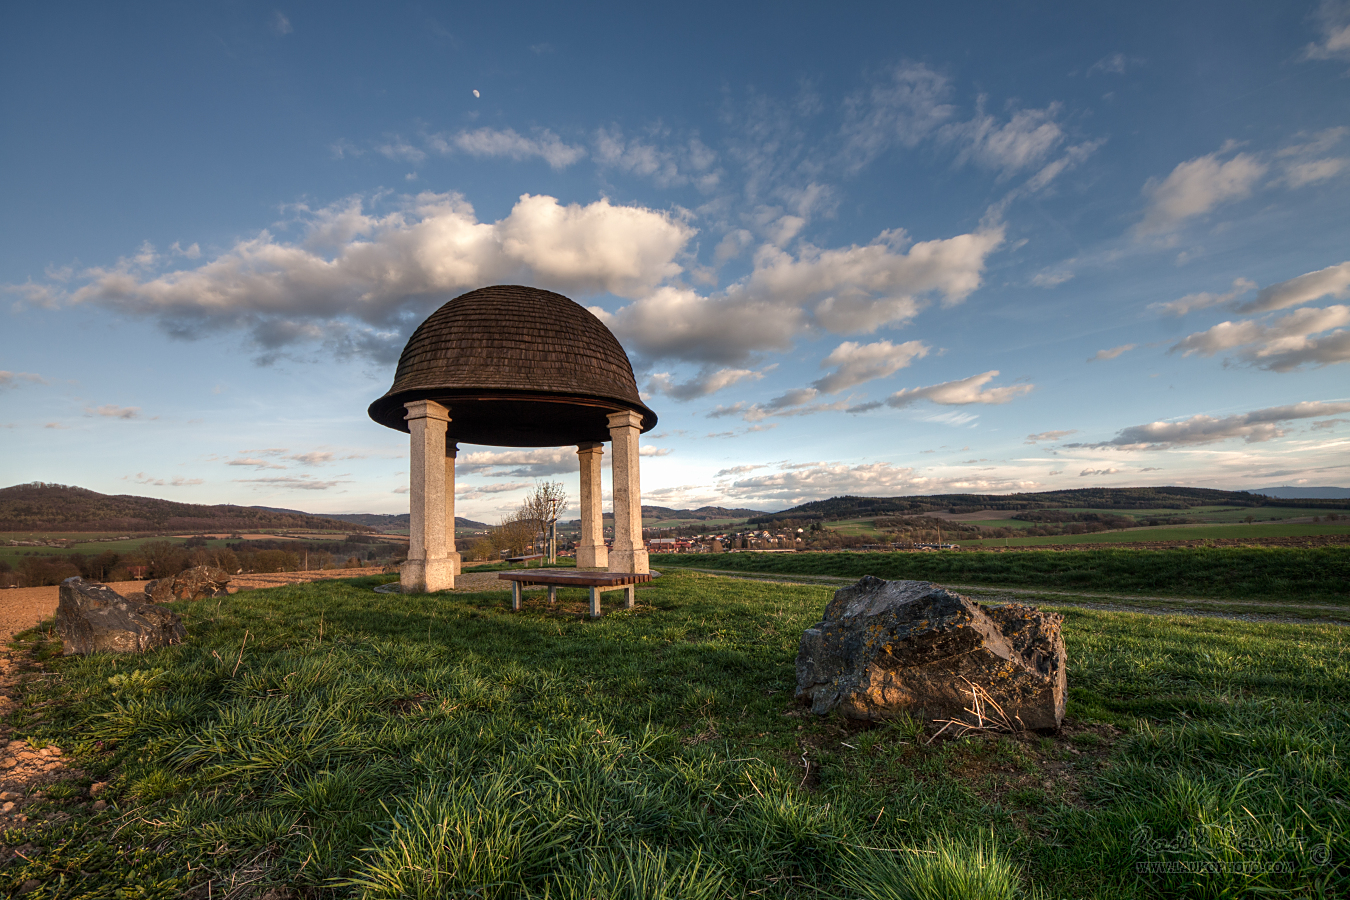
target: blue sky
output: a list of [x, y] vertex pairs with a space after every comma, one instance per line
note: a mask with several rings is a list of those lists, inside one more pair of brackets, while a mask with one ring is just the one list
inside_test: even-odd
[[[622, 341], [661, 424], [643, 440], [645, 502], [777, 509], [819, 497], [1167, 484], [1243, 489], [1279, 484], [1350, 484], [1350, 3], [1096, 4], [682, 4], [671, 7], [535, 4], [10, 4], [0, 15], [0, 284], [5, 305], [0, 353], [0, 482], [46, 481], [195, 502], [257, 504], [330, 512], [406, 512], [407, 438], [370, 422], [364, 408], [387, 389], [402, 342], [442, 302], [487, 283], [525, 283], [560, 291], [596, 311]], [[462, 448], [459, 512], [493, 522], [540, 478], [562, 480], [576, 496], [572, 449]]]

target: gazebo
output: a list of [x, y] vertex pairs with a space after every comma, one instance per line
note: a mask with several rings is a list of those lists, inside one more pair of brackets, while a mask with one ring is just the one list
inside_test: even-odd
[[[577, 567], [624, 573], [649, 573], [648, 557], [642, 539], [638, 436], [654, 427], [658, 416], [641, 401], [628, 357], [614, 335], [595, 315], [563, 295], [531, 287], [501, 284], [472, 291], [445, 303], [416, 329], [402, 352], [391, 389], [369, 406], [369, 416], [378, 423], [410, 434], [410, 543], [407, 561], [400, 572], [403, 593], [428, 592], [452, 587], [461, 565], [454, 541], [454, 469], [459, 443], [531, 448], [576, 445], [580, 471], [581, 539], [577, 547]], [[613, 442], [614, 549], [606, 549], [602, 531], [601, 460], [605, 441]]]

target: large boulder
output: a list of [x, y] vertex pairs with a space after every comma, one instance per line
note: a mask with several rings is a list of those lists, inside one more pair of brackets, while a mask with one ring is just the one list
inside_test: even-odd
[[182, 642], [186, 636], [186, 630], [179, 617], [170, 610], [152, 603], [124, 598], [105, 585], [89, 582], [77, 576], [64, 580], [60, 586], [56, 625], [63, 642], [65, 655], [105, 652], [140, 652]]
[[165, 603], [175, 600], [194, 600], [228, 595], [227, 586], [231, 577], [222, 569], [211, 566], [198, 566], [186, 570], [171, 578], [159, 579], [148, 583], [144, 588], [148, 602]]
[[867, 720], [884, 719], [905, 712], [931, 722], [956, 722], [975, 726], [1046, 731], [1058, 728], [1063, 720], [1066, 689], [1066, 657], [1060, 615], [1013, 604], [990, 609], [938, 585], [917, 581], [887, 581], [868, 576], [837, 592], [825, 610], [823, 621], [803, 632], [796, 664], [797, 697], [819, 715], [836, 708], [847, 717]]

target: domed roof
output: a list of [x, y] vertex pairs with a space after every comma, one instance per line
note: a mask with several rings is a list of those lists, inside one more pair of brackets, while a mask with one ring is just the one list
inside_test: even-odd
[[588, 310], [560, 294], [526, 286], [502, 285], [474, 290], [445, 303], [416, 329], [402, 352], [391, 389], [368, 407], [372, 420], [407, 433], [404, 402], [432, 399], [451, 408], [447, 441], [504, 446], [541, 447], [609, 440], [607, 414], [627, 409], [642, 414], [644, 433], [656, 425], [657, 415], [641, 401], [627, 355], [610, 330]]

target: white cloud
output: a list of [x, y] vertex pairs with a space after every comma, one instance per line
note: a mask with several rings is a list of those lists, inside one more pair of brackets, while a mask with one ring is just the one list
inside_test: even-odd
[[949, 124], [942, 127], [939, 133], [942, 138], [959, 146], [957, 165], [970, 161], [983, 168], [998, 171], [1005, 178], [1044, 160], [1066, 135], [1055, 119], [1060, 107], [1054, 103], [1044, 109], [1028, 109], [1015, 111], [1007, 122], [1002, 122], [983, 111], [981, 97], [981, 107], [974, 118], [966, 122]]
[[[299, 453], [290, 455], [285, 458], [297, 461], [304, 465], [319, 466], [334, 461], [337, 455], [332, 451], [313, 451], [306, 453]], [[349, 456], [344, 458], [353, 458]]]
[[293, 32], [293, 27], [288, 17], [280, 11], [274, 11], [271, 21], [272, 30], [278, 35], [285, 35]]
[[1089, 67], [1087, 71], [1088, 77], [1097, 74], [1124, 74], [1129, 66], [1139, 64], [1141, 60], [1131, 58], [1120, 52], [1115, 52], [1100, 59]]
[[1122, 471], [1116, 468], [1104, 468], [1100, 469], [1084, 469], [1079, 473], [1080, 477], [1098, 476], [1116, 474]]
[[846, 400], [829, 403], [825, 402], [812, 402], [820, 394], [815, 388], [792, 389], [764, 404], [739, 401], [729, 406], [720, 405], [707, 415], [708, 419], [732, 416], [737, 416], [748, 422], [758, 422], [769, 417], [787, 417], [807, 415], [830, 411], [859, 411]]
[[892, 68], [888, 77], [876, 83], [864, 94], [855, 95], [845, 100], [844, 153], [849, 169], [856, 172], [894, 145], [913, 148], [955, 115], [956, 108], [946, 102], [951, 92], [948, 79], [921, 64], [903, 64]]
[[887, 231], [870, 245], [826, 250], [804, 244], [796, 255], [765, 245], [756, 254], [754, 272], [718, 296], [705, 296], [685, 287], [665, 286], [611, 314], [592, 308], [626, 344], [649, 358], [669, 357], [724, 364], [739, 363], [755, 352], [789, 349], [794, 338], [816, 326], [835, 333], [864, 332], [909, 320], [923, 307], [927, 295], [940, 294], [944, 305], [958, 304], [980, 286], [986, 257], [1004, 241], [1001, 227], [912, 245], [902, 231]]
[[917, 475], [915, 469], [895, 466], [887, 462], [852, 465], [820, 462], [801, 464], [772, 473], [733, 481], [720, 485], [723, 495], [741, 502], [780, 503], [787, 506], [840, 495], [886, 496], [922, 490], [930, 481]]
[[86, 414], [128, 420], [142, 417], [140, 407], [122, 407], [111, 404], [107, 404], [94, 408], [86, 408]]
[[1048, 288], [1054, 287], [1066, 282], [1075, 277], [1074, 273], [1067, 269], [1055, 269], [1041, 272], [1032, 277], [1031, 282], [1034, 286]]
[[[614, 206], [604, 199], [588, 205], [562, 205], [552, 197], [523, 195], [507, 217], [494, 223], [478, 222], [472, 207], [458, 195], [423, 193], [385, 216], [362, 214], [359, 200], [336, 204], [303, 220], [311, 228], [301, 243], [283, 243], [265, 231], [196, 268], [141, 278], [129, 261], [85, 272], [88, 283], [69, 296], [74, 303], [95, 303], [121, 312], [153, 317], [174, 336], [195, 337], [215, 328], [247, 328], [264, 352], [303, 342], [325, 342], [342, 354], [355, 353], [396, 360], [404, 334], [448, 295], [493, 283], [530, 283], [568, 293], [612, 292], [621, 296], [647, 295], [658, 283], [683, 271], [676, 260], [696, 231], [670, 214], [635, 206]], [[329, 253], [318, 252], [318, 244], [333, 245]]]
[[456, 471], [478, 474], [487, 477], [540, 477], [579, 471], [579, 461], [574, 447], [521, 450], [493, 451], [478, 451], [460, 454], [456, 460]]
[[1321, 38], [1305, 47], [1305, 58], [1316, 60], [1350, 60], [1350, 4], [1341, 0], [1322, 0], [1317, 15], [1321, 33]]
[[15, 372], [0, 370], [0, 389], [7, 388], [16, 388], [23, 384], [47, 384], [48, 380], [35, 373]]
[[1350, 306], [1334, 305], [1324, 308], [1308, 308], [1300, 309], [1265, 324], [1252, 320], [1222, 322], [1205, 331], [1193, 333], [1173, 346], [1171, 352], [1181, 352], [1186, 356], [1197, 354], [1208, 357], [1227, 350], [1241, 348], [1239, 355], [1245, 362], [1273, 371], [1290, 371], [1308, 364], [1318, 366], [1350, 361], [1350, 332], [1336, 331], [1319, 339], [1311, 336], [1350, 323]]
[[887, 405], [896, 408], [907, 407], [920, 400], [927, 400], [933, 403], [943, 405], [987, 404], [994, 405], [1005, 403], [1016, 397], [1032, 391], [1035, 386], [1028, 384], [983, 389], [986, 384], [999, 374], [999, 370], [993, 370], [963, 379], [918, 388], [906, 389], [894, 393], [884, 401]]
[[306, 490], [327, 490], [342, 484], [350, 483], [349, 479], [318, 480], [307, 474], [302, 474], [297, 476], [278, 476], [249, 479], [233, 479], [234, 483], [249, 484], [254, 485], [256, 489], [269, 488], [276, 488]]
[[1054, 430], [1028, 435], [1024, 443], [1033, 444], [1043, 441], [1053, 442], [1058, 441], [1064, 437], [1077, 433], [1077, 429], [1070, 429], [1068, 430]]
[[1350, 159], [1332, 157], [1290, 164], [1286, 168], [1284, 180], [1289, 187], [1296, 188], [1331, 179], [1350, 166]]
[[1224, 163], [1219, 160], [1220, 151], [1180, 163], [1164, 180], [1150, 179], [1145, 185], [1143, 191], [1150, 201], [1145, 216], [1136, 228], [1136, 233], [1141, 236], [1171, 231], [1187, 219], [1206, 213], [1218, 205], [1248, 196], [1257, 182], [1266, 172], [1267, 166], [1250, 154], [1240, 153]]
[[1150, 304], [1149, 308], [1166, 315], [1183, 316], [1193, 311], [1233, 302], [1235, 298], [1256, 288], [1256, 283], [1241, 277], [1234, 280], [1231, 291], [1221, 294], [1215, 294], [1208, 292], [1199, 292], [1186, 295], [1174, 301]]
[[123, 480], [130, 480], [142, 485], [165, 486], [179, 487], [199, 485], [205, 482], [200, 478], [187, 478], [180, 475], [167, 480], [148, 475], [142, 472], [132, 476], [123, 476]]
[[267, 460], [253, 457], [240, 457], [226, 462], [226, 465], [233, 466], [251, 467], [257, 469], [275, 469], [282, 470], [287, 469], [285, 465]]
[[834, 394], [871, 380], [884, 378], [909, 365], [914, 359], [925, 357], [931, 348], [920, 341], [911, 341], [896, 345], [887, 340], [866, 344], [847, 342], [841, 343], [821, 362], [821, 366], [839, 366], [836, 371], [813, 383], [813, 387], [824, 393]]
[[[614, 168], [637, 176], [649, 178], [659, 187], [664, 188], [692, 183], [703, 191], [710, 191], [717, 187], [721, 177], [715, 169], [718, 155], [695, 137], [682, 144], [660, 146], [634, 138], [625, 138], [620, 129], [616, 127], [598, 130], [596, 134], [594, 159], [603, 167]], [[669, 137], [662, 133], [661, 138]]]
[[554, 170], [562, 170], [586, 156], [586, 150], [580, 146], [567, 144], [555, 133], [547, 129], [536, 129], [531, 137], [526, 137], [509, 128], [500, 130], [485, 127], [470, 131], [461, 131], [452, 135], [431, 135], [426, 142], [431, 151], [446, 155], [457, 151], [481, 158], [507, 158], [519, 161], [536, 157], [542, 159]]
[[1217, 418], [1201, 414], [1178, 422], [1155, 422], [1123, 429], [1110, 441], [1092, 444], [1066, 444], [1065, 448], [1107, 448], [1133, 450], [1157, 450], [1208, 444], [1241, 437], [1248, 443], [1260, 443], [1281, 437], [1287, 432], [1279, 425], [1295, 420], [1335, 415], [1350, 412], [1350, 402], [1303, 402], [1291, 405], [1261, 409], [1247, 413]]
[[1109, 360], [1117, 358], [1124, 353], [1135, 349], [1137, 345], [1133, 344], [1128, 344], [1109, 349], [1100, 350], [1086, 361], [1088, 362]]
[[646, 390], [654, 394], [663, 394], [677, 400], [689, 400], [712, 394], [747, 379], [757, 380], [764, 377], [764, 372], [747, 369], [719, 368], [705, 367], [692, 378], [683, 382], [678, 382], [668, 373], [654, 373], [647, 382]]
[[648, 445], [639, 447], [639, 457], [661, 457], [669, 455], [674, 452], [671, 448], [660, 448]]
[[754, 465], [740, 465], [722, 469], [715, 473], [714, 478], [722, 478], [729, 475], [736, 475], [743, 474], [768, 467], [763, 464], [756, 464]]
[[1343, 263], [1312, 272], [1263, 288], [1253, 301], [1236, 307], [1236, 311], [1243, 313], [1258, 313], [1298, 306], [1329, 296], [1339, 299], [1350, 298], [1350, 260]]

